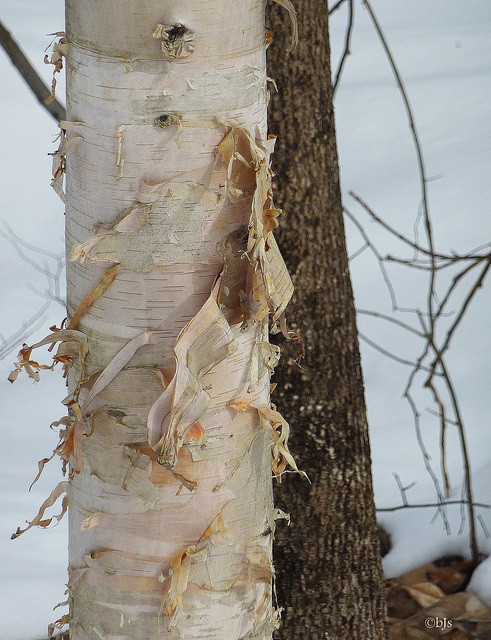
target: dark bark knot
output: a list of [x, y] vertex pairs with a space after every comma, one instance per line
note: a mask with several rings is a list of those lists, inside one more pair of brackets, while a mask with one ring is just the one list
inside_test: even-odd
[[173, 25], [165, 25], [159, 24], [154, 32], [153, 37], [161, 40], [161, 50], [167, 57], [176, 58], [185, 58], [192, 54], [194, 50], [194, 31], [190, 29], [181, 23], [176, 23]]
[[171, 126], [180, 124], [180, 116], [173, 114], [161, 114], [155, 118], [153, 125], [160, 128], [166, 128]]
[[182, 23], [177, 23], [170, 28], [167, 32], [167, 37], [170, 42], [174, 42], [180, 39], [183, 39], [183, 36], [189, 31]]

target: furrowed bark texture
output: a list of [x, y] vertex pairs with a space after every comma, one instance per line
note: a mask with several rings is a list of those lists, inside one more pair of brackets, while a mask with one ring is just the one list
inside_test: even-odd
[[275, 563], [278, 603], [286, 608], [277, 637], [286, 640], [305, 638], [312, 640], [361, 640], [385, 638], [385, 612], [382, 594], [382, 577], [374, 510], [369, 446], [354, 306], [346, 253], [333, 112], [329, 52], [327, 2], [318, 0], [298, 0], [299, 46], [291, 55], [285, 57], [283, 44], [288, 41], [288, 23], [274, 5], [270, 10], [266, 22], [274, 40], [268, 51], [269, 74], [277, 81], [279, 93], [271, 97], [269, 127], [279, 137], [273, 164], [276, 197], [287, 218], [277, 237], [296, 287], [288, 315], [306, 344], [301, 368], [293, 361], [300, 353], [295, 341], [282, 345], [282, 362], [275, 375], [278, 386], [272, 398], [293, 426], [291, 444], [299, 466], [309, 474], [311, 486], [300, 477], [288, 476], [275, 495], [278, 506], [291, 513], [291, 527], [279, 526], [275, 538]]
[[70, 417], [60, 455], [69, 460], [70, 578], [70, 640], [105, 639], [259, 639], [270, 638], [275, 620], [271, 600], [271, 541], [275, 526], [272, 499], [272, 469], [281, 472], [288, 457], [285, 424], [269, 402], [269, 377], [278, 357], [278, 349], [268, 343], [268, 317], [279, 321], [292, 289], [271, 232], [278, 214], [271, 199], [269, 161], [275, 141], [266, 139], [265, 0], [67, 0], [67, 30], [57, 48], [67, 63], [67, 120], [55, 164], [54, 186], [63, 198], [61, 176], [66, 163], [68, 282], [68, 328], [57, 337], [62, 342], [57, 358], [67, 365]]

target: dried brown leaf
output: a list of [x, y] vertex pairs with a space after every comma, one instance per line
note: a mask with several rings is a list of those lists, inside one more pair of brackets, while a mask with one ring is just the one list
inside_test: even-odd
[[438, 559], [433, 563], [436, 566], [426, 572], [426, 577], [441, 588], [445, 594], [450, 594], [459, 591], [469, 579], [474, 567], [472, 560], [468, 559], [467, 560], [460, 556], [449, 556]]
[[430, 582], [423, 582], [410, 587], [408, 586], [404, 587], [417, 603], [423, 608], [431, 606], [445, 597], [444, 592], [436, 585]]

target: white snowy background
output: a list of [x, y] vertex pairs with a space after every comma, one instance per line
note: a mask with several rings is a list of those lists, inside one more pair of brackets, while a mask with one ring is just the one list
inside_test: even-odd
[[[488, 0], [414, 0], [408, 4], [393, 0], [372, 0], [374, 9], [388, 39], [411, 100], [430, 178], [429, 197], [437, 248], [442, 252], [464, 252], [491, 241], [489, 206], [490, 160], [491, 14]], [[0, 456], [0, 637], [4, 640], [38, 640], [46, 636], [47, 625], [66, 610], [52, 608], [65, 599], [67, 552], [66, 520], [51, 530], [32, 529], [13, 542], [9, 536], [37, 513], [38, 508], [61, 477], [59, 461], [53, 459], [29, 494], [28, 488], [37, 471], [37, 462], [55, 448], [58, 436], [48, 426], [63, 415], [64, 384], [59, 372], [43, 372], [41, 383], [35, 384], [22, 374], [13, 386], [7, 380], [17, 349], [0, 362], [1, 441]], [[411, 238], [421, 199], [416, 157], [401, 97], [379, 41], [361, 1], [357, 2], [351, 50], [335, 100], [341, 173], [346, 206], [363, 221], [382, 254], [392, 253], [411, 258], [410, 252], [373, 224], [347, 193], [352, 190], [368, 202], [374, 211]], [[6, 232], [4, 221], [26, 243], [47, 249], [55, 256], [63, 252], [63, 205], [49, 186], [57, 124], [38, 104], [2, 50], [0, 54], [0, 229]], [[411, 504], [435, 502], [435, 493], [415, 437], [412, 413], [402, 395], [409, 370], [361, 342], [371, 434], [374, 480], [377, 508], [400, 505], [402, 499], [392, 473], [397, 473], [404, 485], [417, 482], [406, 494]], [[487, 282], [474, 300], [453, 342], [448, 361], [466, 425], [476, 501], [491, 504], [490, 360], [491, 348], [489, 321], [491, 284]], [[461, 507], [448, 507], [452, 534], [448, 537], [434, 509], [423, 508], [381, 513], [379, 519], [392, 536], [393, 549], [383, 562], [388, 577], [449, 553], [468, 554], [468, 521], [461, 527]], [[0, 237], [0, 332], [7, 341], [45, 302], [49, 279], [33, 268], [5, 238]], [[52, 72], [43, 63], [44, 49], [51, 43], [47, 34], [64, 30], [63, 0], [0, 0], [0, 18], [49, 84]], [[374, 258], [367, 250], [351, 263], [357, 307], [390, 313], [390, 299]], [[421, 346], [410, 334], [362, 315], [359, 321], [361, 332], [403, 358], [415, 359]], [[400, 306], [424, 308], [425, 281], [408, 270], [392, 269]], [[438, 422], [427, 409], [432, 407], [430, 395], [418, 394], [424, 440], [435, 472], [441, 478]], [[454, 500], [461, 497], [462, 463], [456, 428], [448, 427], [448, 467]], [[489, 559], [476, 570], [470, 586], [491, 605], [491, 564]], [[345, 8], [333, 14], [331, 28], [334, 67], [343, 48], [346, 12]], [[64, 315], [62, 307], [54, 300], [28, 341], [40, 340]], [[24, 248], [25, 255], [54, 272], [56, 259]], [[364, 244], [354, 226], [346, 221], [351, 253]], [[483, 554], [491, 553], [491, 541], [478, 523], [479, 541]], [[491, 510], [479, 509], [484, 525], [491, 531]], [[63, 96], [64, 85], [60, 78], [58, 96]]]

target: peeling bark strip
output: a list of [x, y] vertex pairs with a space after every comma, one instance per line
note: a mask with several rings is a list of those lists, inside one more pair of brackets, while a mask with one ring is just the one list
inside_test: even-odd
[[[70, 552], [70, 636], [72, 640], [153, 638], [227, 640], [270, 638], [278, 619], [272, 604], [271, 544], [277, 515], [272, 504], [272, 474], [281, 475], [287, 464], [297, 470], [287, 446], [288, 426], [270, 402], [270, 377], [280, 353], [268, 341], [268, 323], [285, 326], [283, 314], [293, 288], [272, 234], [279, 214], [272, 199], [270, 160], [275, 141], [266, 134], [267, 81], [265, 63], [264, 0], [67, 0], [67, 27], [51, 61], [58, 72], [64, 56], [67, 69], [67, 121], [61, 123], [62, 141], [54, 157], [53, 185], [66, 202], [66, 238], [71, 261], [68, 268], [68, 325], [34, 346], [61, 342], [55, 360], [66, 368], [69, 415], [54, 424], [63, 427], [56, 452], [69, 465], [69, 479], [57, 487], [28, 527], [49, 525], [42, 513], [66, 490], [62, 513], [69, 504]], [[31, 360], [31, 347], [23, 347], [12, 380], [23, 368], [35, 378], [43, 367]], [[294, 8], [288, 0], [275, 0], [287, 8], [294, 21]]]

